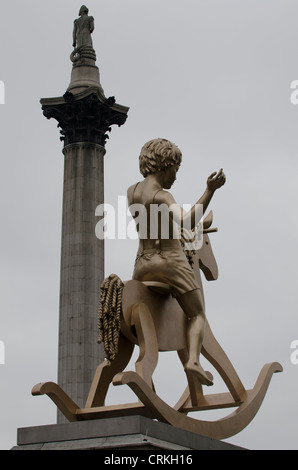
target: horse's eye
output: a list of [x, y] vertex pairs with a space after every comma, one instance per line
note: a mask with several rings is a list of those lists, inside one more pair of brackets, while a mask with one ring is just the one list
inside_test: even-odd
[[207, 246], [209, 243], [209, 241], [207, 239], [205, 243], [206, 243]]

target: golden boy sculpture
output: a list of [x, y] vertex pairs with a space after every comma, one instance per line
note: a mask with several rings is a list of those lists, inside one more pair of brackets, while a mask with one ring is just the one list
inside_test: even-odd
[[[190, 265], [188, 262], [179, 239], [175, 238], [161, 239], [150, 239], [150, 230], [147, 230], [148, 238], [140, 238], [139, 247], [133, 275], [133, 279], [140, 281], [158, 281], [168, 284], [171, 288], [171, 292], [178, 302], [187, 317], [187, 347], [189, 355], [189, 359], [185, 366], [185, 372], [195, 374], [201, 383], [208, 386], [213, 384], [201, 366], [198, 359], [202, 348], [206, 318], [200, 289]], [[132, 206], [137, 203], [142, 204], [146, 209], [146, 214], [150, 217], [150, 204], [165, 205], [169, 208], [169, 221], [171, 225], [176, 218], [182, 225], [194, 228], [197, 221], [195, 216], [196, 206], [191, 209], [190, 213], [185, 214], [182, 208], [178, 207], [173, 197], [167, 190], [171, 188], [174, 182], [181, 163], [182, 155], [177, 146], [165, 139], [156, 139], [145, 144], [142, 148], [139, 161], [141, 174], [145, 177], [144, 181], [131, 186], [128, 190], [128, 205]], [[203, 205], [204, 214], [216, 190], [225, 184], [226, 178], [221, 169], [218, 173], [214, 172], [208, 177], [206, 190], [197, 203]], [[152, 225], [148, 219], [148, 228]], [[170, 226], [169, 233], [174, 233]], [[160, 227], [158, 231], [160, 237]]]

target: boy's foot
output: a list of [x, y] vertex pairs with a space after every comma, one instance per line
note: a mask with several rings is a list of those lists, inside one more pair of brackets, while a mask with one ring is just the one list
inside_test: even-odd
[[187, 363], [184, 368], [186, 374], [190, 374], [196, 376], [199, 381], [202, 385], [211, 386], [213, 385], [213, 377], [211, 373], [209, 372], [205, 372], [201, 365], [197, 363]]

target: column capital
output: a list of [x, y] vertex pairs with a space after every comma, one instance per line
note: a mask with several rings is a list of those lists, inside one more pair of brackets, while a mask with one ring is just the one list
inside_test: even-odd
[[53, 118], [57, 120], [61, 135], [60, 140], [64, 142], [64, 146], [75, 143], [82, 142], [88, 142], [98, 144], [104, 147], [112, 125], [122, 126], [126, 121], [129, 108], [121, 105], [117, 104], [114, 97], [105, 98], [96, 87], [91, 87], [75, 95], [68, 91], [62, 97], [41, 99], [41, 103], [44, 116], [49, 119]]

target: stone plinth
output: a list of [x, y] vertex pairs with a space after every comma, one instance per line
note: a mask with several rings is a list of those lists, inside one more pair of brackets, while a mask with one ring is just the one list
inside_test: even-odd
[[145, 450], [149, 451], [156, 450], [173, 452], [199, 450], [244, 450], [243, 448], [175, 428], [169, 425], [140, 416], [125, 417], [97, 420], [27, 428], [22, 428], [18, 430], [17, 446], [11, 450], [97, 450], [114, 451]]
[[90, 87], [97, 87], [102, 96], [104, 96], [104, 92], [102, 87], [100, 83], [100, 73], [98, 67], [94, 65], [79, 65], [81, 66], [74, 67], [72, 71], [71, 77], [71, 81], [67, 91], [71, 92], [76, 94], [89, 88]]

